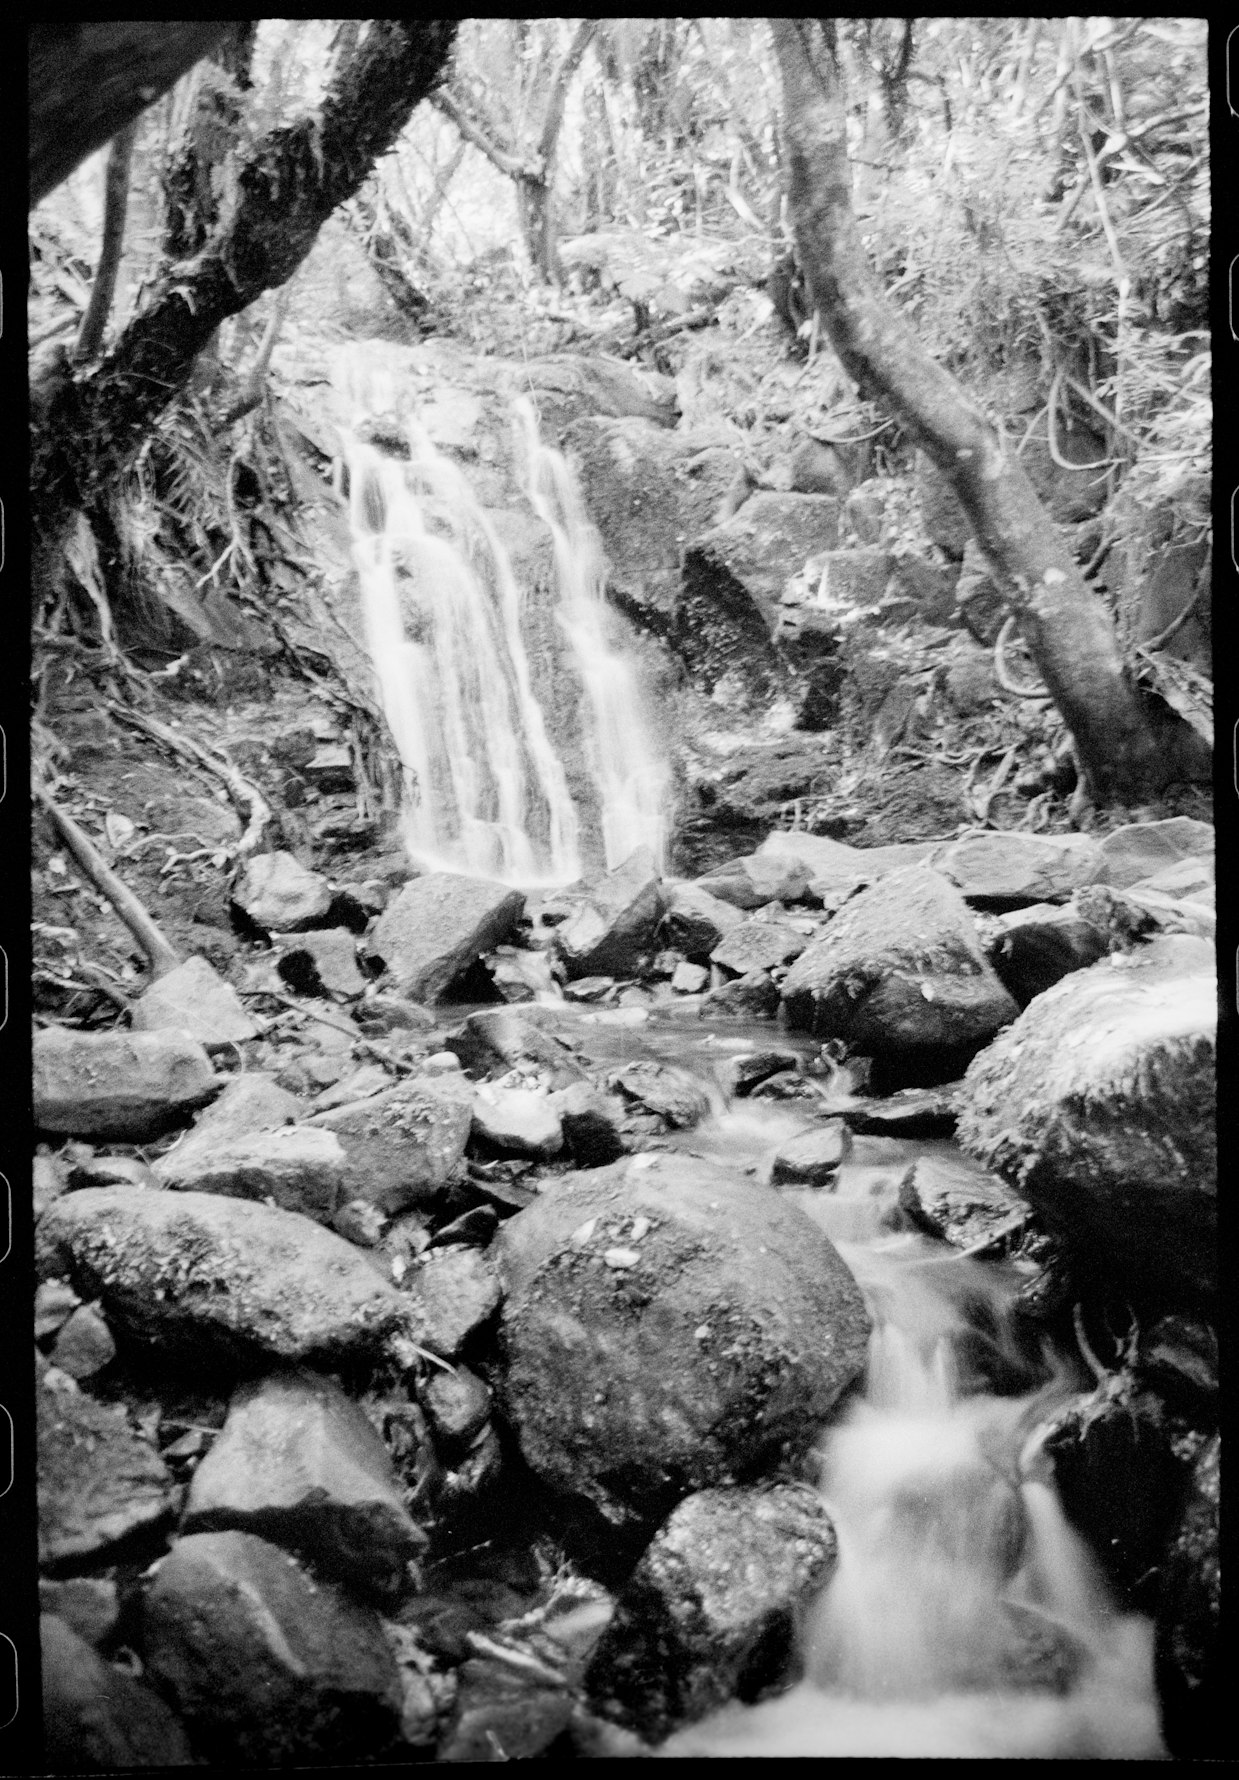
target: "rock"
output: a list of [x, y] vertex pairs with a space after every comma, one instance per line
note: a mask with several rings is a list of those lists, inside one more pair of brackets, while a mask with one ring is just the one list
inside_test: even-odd
[[551, 1031], [544, 1029], [548, 1017], [545, 1010], [524, 1006], [518, 1009], [506, 1006], [483, 1009], [469, 1016], [461, 1030], [448, 1038], [446, 1044], [467, 1070], [482, 1073], [526, 1067], [546, 1077], [556, 1089], [585, 1079], [584, 1071], [573, 1057], [569, 1048]]
[[838, 1038], [853, 1050], [873, 1057], [888, 1086], [925, 1085], [953, 1078], [972, 1055], [1019, 1011], [981, 952], [971, 916], [954, 886], [922, 864], [895, 871], [850, 900], [791, 967], [781, 989], [789, 1023], [825, 1038]]
[[794, 1662], [797, 1628], [803, 1610], [828, 1581], [837, 1561], [837, 1539], [822, 1498], [808, 1484], [783, 1484], [768, 1488], [718, 1488], [699, 1491], [682, 1502], [655, 1536], [626, 1585], [586, 1672], [585, 1687], [591, 1708], [654, 1742], [739, 1695], [747, 1699], [780, 1680]]
[[829, 605], [843, 605], [849, 607], [875, 607], [882, 599], [890, 576], [893, 558], [884, 549], [863, 547], [858, 549], [839, 549], [822, 552], [814, 564], [820, 577], [821, 598]]
[[81, 1303], [80, 1298], [64, 1280], [45, 1280], [36, 1288], [34, 1309], [35, 1313], [34, 1331], [36, 1343], [45, 1342], [61, 1329]]
[[500, 1341], [508, 1363], [499, 1388], [528, 1464], [553, 1486], [589, 1500], [618, 1525], [657, 1521], [687, 1493], [728, 1479], [779, 1453], [803, 1451], [865, 1359], [869, 1324], [859, 1290], [831, 1244], [804, 1213], [771, 1191], [685, 1156], [649, 1153], [611, 1167], [564, 1177], [502, 1227], [495, 1244], [505, 1295]]
[[118, 1585], [109, 1578], [79, 1576], [57, 1581], [44, 1578], [39, 1581], [38, 1594], [40, 1611], [61, 1620], [80, 1639], [97, 1648], [107, 1644], [117, 1628], [120, 1613]]
[[306, 934], [298, 944], [282, 950], [277, 967], [280, 975], [296, 992], [314, 995], [330, 994], [347, 999], [360, 995], [368, 985], [369, 980], [358, 968], [355, 935], [346, 928], [337, 927]]
[[740, 1017], [772, 1019], [777, 1013], [780, 1002], [780, 991], [766, 971], [757, 970], [711, 989], [703, 999], [700, 1012], [704, 1018], [720, 1014]]
[[634, 975], [643, 954], [651, 949], [663, 909], [661, 877], [651, 851], [644, 847], [636, 849], [619, 867], [591, 885], [583, 898], [578, 900], [576, 911], [556, 931], [554, 945], [571, 978], [595, 974]]
[[662, 933], [667, 942], [685, 954], [689, 960], [707, 958], [726, 933], [739, 924], [743, 917], [738, 908], [709, 889], [706, 883], [680, 882], [667, 887]]
[[175, 1514], [178, 1496], [171, 1475], [152, 1445], [129, 1427], [123, 1408], [104, 1405], [78, 1391], [54, 1390], [44, 1378], [37, 1390], [37, 1461], [40, 1565], [53, 1570], [103, 1560], [135, 1536], [160, 1530]]
[[1166, 936], [1132, 953], [1115, 955], [1067, 977], [1037, 998], [968, 1070], [962, 1091], [959, 1139], [967, 1150], [1013, 1185], [1041, 1216], [1075, 1246], [1102, 1259], [1107, 1280], [1136, 1292], [1207, 1294], [1217, 1287], [1215, 1079], [1216, 969], [1213, 948], [1186, 936]]
[[857, 848], [829, 838], [797, 831], [775, 830], [760, 844], [755, 857], [764, 862], [799, 863], [809, 878], [826, 883], [837, 882], [849, 886], [874, 882], [894, 871], [928, 860], [941, 843], [933, 841], [900, 843], [884, 846]]
[[36, 1236], [36, 1268], [41, 1278], [66, 1274], [85, 1297], [99, 1298], [110, 1323], [142, 1339], [185, 1348], [220, 1347], [232, 1354], [297, 1362], [381, 1353], [405, 1336], [416, 1319], [408, 1299], [383, 1282], [358, 1250], [309, 1219], [274, 1207], [208, 1194], [135, 1193], [128, 1189], [89, 1189], [57, 1199], [42, 1221]]
[[36, 1226], [47, 1208], [67, 1187], [67, 1171], [57, 1159], [41, 1146], [33, 1158], [32, 1171], [32, 1199], [33, 1221]]
[[954, 1134], [957, 1118], [955, 1102], [951, 1091], [909, 1088], [878, 1099], [860, 1099], [841, 1109], [842, 1116], [855, 1135], [887, 1135], [906, 1138], [944, 1136]]
[[1213, 859], [1215, 845], [1214, 830], [1210, 824], [1183, 817], [1174, 817], [1162, 821], [1132, 824], [1116, 829], [1100, 842], [1100, 858], [1093, 880], [1122, 890], [1190, 858]]
[[[915, 554], [891, 557], [892, 589], [904, 597], [915, 602], [923, 621], [937, 625], [950, 625], [958, 622], [955, 594], [959, 571], [956, 565], [938, 563]], [[879, 537], [862, 538], [863, 542], [878, 543]]]
[[[789, 903], [801, 901], [808, 888], [811, 872], [800, 860], [757, 854], [735, 859], [713, 870], [694, 887], [742, 910], [749, 911], [759, 909], [770, 903]], [[737, 933], [737, 925], [734, 921], [718, 943], [723, 944]]]
[[234, 1530], [252, 1533], [300, 1554], [320, 1573], [357, 1588], [389, 1592], [407, 1580], [406, 1566], [424, 1550], [428, 1539], [408, 1514], [386, 1447], [359, 1407], [328, 1378], [300, 1370], [278, 1373], [241, 1387], [232, 1398], [224, 1427], [193, 1475], [181, 1528], [183, 1534]]
[[290, 852], [273, 852], [254, 856], [249, 860], [232, 893], [233, 904], [250, 924], [265, 932], [297, 932], [325, 925], [332, 903], [332, 891], [326, 879], [302, 866]]
[[238, 1137], [204, 1149], [197, 1145], [187, 1159], [175, 1148], [156, 1164], [155, 1173], [161, 1185], [173, 1191], [217, 1194], [257, 1201], [270, 1200], [290, 1212], [300, 1212], [324, 1222], [330, 1219], [339, 1199], [346, 1171], [346, 1153], [336, 1134], [305, 1124], [295, 1124]]
[[431, 1204], [459, 1169], [472, 1123], [472, 1098], [466, 1086], [443, 1077], [410, 1077], [387, 1092], [313, 1115], [312, 1125], [334, 1133], [344, 1147], [346, 1163], [341, 1191], [343, 1199], [364, 1199], [391, 1217], [411, 1207]]
[[1074, 906], [1060, 907], [1046, 903], [1024, 908], [998, 918], [998, 928], [984, 950], [997, 975], [1021, 1008], [1071, 972], [1090, 967], [1111, 950], [1108, 932], [1080, 915]]
[[900, 1185], [898, 1204], [916, 1227], [962, 1250], [1011, 1235], [1027, 1221], [1029, 1208], [995, 1176], [961, 1155], [920, 1155], [909, 1168]]
[[446, 873], [433, 873], [407, 883], [376, 924], [368, 942], [369, 953], [387, 967], [399, 994], [420, 1002], [435, 1003], [444, 996], [456, 976], [506, 938], [524, 912], [525, 898], [520, 892], [487, 880]]
[[109, 1365], [116, 1355], [116, 1347], [106, 1323], [93, 1306], [83, 1305], [74, 1311], [60, 1330], [50, 1356], [53, 1364], [74, 1379], [81, 1381], [92, 1377]]
[[1162, 1709], [1163, 1733], [1172, 1756], [1178, 1759], [1226, 1759], [1231, 1742], [1223, 1727], [1229, 1724], [1230, 1711], [1223, 1671], [1220, 1631], [1220, 1440], [1216, 1433], [1202, 1445], [1194, 1463], [1185, 1504], [1162, 1559], [1162, 1584], [1157, 1612], [1155, 1658], [1157, 1687]]
[[737, 1098], [749, 1096], [762, 1083], [777, 1073], [798, 1067], [799, 1059], [796, 1053], [784, 1051], [762, 1051], [738, 1055], [728, 1060], [724, 1075], [724, 1084], [728, 1091]]
[[590, 1082], [580, 1081], [552, 1093], [551, 1104], [560, 1118], [566, 1150], [581, 1167], [598, 1167], [617, 1160], [627, 1149], [623, 1132], [625, 1113], [623, 1104], [616, 1096], [604, 1093]]
[[772, 1184], [791, 1184], [821, 1188], [830, 1182], [851, 1150], [851, 1133], [841, 1119], [832, 1119], [801, 1134], [782, 1146], [774, 1158], [771, 1175]]
[[615, 987], [615, 977], [601, 975], [588, 977], [564, 984], [563, 989], [564, 998], [569, 1001], [594, 1003], [605, 1000]]
[[1174, 1412], [1199, 1420], [1214, 1415], [1219, 1385], [1217, 1335], [1210, 1323], [1199, 1317], [1169, 1313], [1139, 1333], [1137, 1370]]
[[745, 922], [726, 936], [711, 955], [711, 962], [742, 976], [757, 970], [769, 971], [790, 962], [804, 951], [810, 942], [808, 938], [785, 924], [774, 921], [753, 919]]
[[517, 1004], [534, 1001], [539, 995], [556, 993], [557, 984], [549, 958], [543, 953], [507, 945], [486, 956], [483, 961], [495, 987], [505, 1002]]
[[304, 771], [307, 781], [320, 790], [326, 792], [351, 792], [354, 788], [353, 763], [349, 747], [342, 743], [325, 743], [316, 750], [311, 759], [305, 763]]
[[263, 1767], [364, 1759], [389, 1745], [399, 1725], [402, 1695], [396, 1663], [376, 1613], [315, 1582], [283, 1551], [253, 1535], [231, 1531], [184, 1536], [160, 1565], [143, 1603], [143, 1646], [148, 1672], [178, 1709], [213, 1764]]
[[710, 1112], [709, 1097], [695, 1078], [686, 1072], [647, 1059], [627, 1066], [612, 1077], [613, 1084], [636, 1103], [657, 1116], [671, 1129], [691, 1129]]
[[955, 591], [956, 608], [968, 632], [976, 642], [992, 652], [998, 635], [1007, 616], [1007, 607], [987, 561], [975, 539], [969, 536], [961, 558], [955, 557], [960, 566]]
[[972, 538], [971, 525], [947, 477], [925, 453], [918, 450], [915, 455], [914, 476], [925, 535], [950, 558], [957, 561], [963, 557], [966, 545]]
[[302, 1103], [280, 1086], [273, 1075], [259, 1071], [248, 1071], [228, 1083], [215, 1101], [201, 1113], [188, 1133], [180, 1139], [175, 1153], [184, 1161], [194, 1156], [208, 1155], [218, 1146], [257, 1132], [275, 1130], [282, 1126], [294, 1123], [301, 1117]]
[[[313, 1103], [314, 1113], [325, 1112], [363, 1100], [385, 1091], [393, 1085], [393, 1078], [382, 1065], [376, 1063], [363, 1065], [316, 1095]], [[424, 1073], [440, 1073], [443, 1067], [441, 1063], [431, 1068], [435, 1061], [432, 1056], [423, 1060], [421, 1067]], [[451, 1070], [459, 1068], [454, 1056], [450, 1061]]]
[[498, 1760], [533, 1759], [543, 1756], [568, 1727], [574, 1703], [566, 1685], [555, 1688], [502, 1662], [472, 1658], [460, 1668], [461, 1683], [452, 1723], [435, 1757], [443, 1763], [479, 1763]]
[[204, 1047], [179, 1031], [131, 1034], [118, 1032], [96, 1034], [56, 1027], [35, 1030], [33, 1044], [34, 1123], [39, 1130], [83, 1137], [140, 1141], [156, 1136], [214, 1097], [219, 1085]]
[[479, 1250], [467, 1247], [449, 1247], [429, 1251], [409, 1275], [408, 1287], [417, 1307], [420, 1320], [419, 1344], [447, 1359], [455, 1359], [470, 1337], [492, 1317], [500, 1302], [501, 1286], [492, 1265]]
[[74, 1190], [86, 1187], [127, 1185], [142, 1190], [157, 1189], [159, 1184], [152, 1167], [139, 1157], [103, 1155], [73, 1164], [69, 1184]]
[[196, 1761], [183, 1726], [155, 1690], [129, 1673], [103, 1660], [63, 1619], [45, 1612], [40, 1619], [44, 1761], [49, 1772], [112, 1772], [120, 1770], [182, 1768]]
[[533, 1090], [498, 1087], [482, 1082], [474, 1092], [471, 1134], [491, 1145], [502, 1153], [548, 1158], [559, 1153], [564, 1144], [564, 1132], [558, 1115], [546, 1094]]
[[491, 1391], [483, 1381], [462, 1365], [450, 1371], [433, 1370], [419, 1387], [418, 1399], [427, 1413], [437, 1442], [449, 1450], [466, 1446], [489, 1421], [491, 1406]]
[[702, 992], [709, 985], [710, 973], [708, 967], [683, 960], [676, 965], [671, 977], [670, 984], [673, 993], [690, 995]]
[[235, 990], [225, 982], [205, 959], [196, 955], [157, 980], [132, 1006], [131, 1029], [142, 1033], [178, 1028], [198, 1043], [208, 1047], [243, 1042], [258, 1036], [259, 1028], [242, 1005]]
[[1101, 856], [1096, 842], [1086, 835], [1041, 835], [1007, 832], [972, 833], [944, 846], [931, 857], [932, 868], [953, 883], [967, 902], [983, 908], [1004, 909], [1065, 900], [1073, 890], [1094, 880]]

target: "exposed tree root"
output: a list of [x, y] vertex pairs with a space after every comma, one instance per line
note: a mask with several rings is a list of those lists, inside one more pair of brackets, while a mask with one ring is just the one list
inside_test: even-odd
[[57, 803], [45, 787], [35, 784], [33, 793], [75, 861], [98, 891], [106, 897], [149, 960], [153, 976], [157, 979], [180, 966], [182, 959], [134, 893], [112, 872], [85, 833]]
[[257, 849], [272, 815], [270, 807], [256, 786], [244, 777], [222, 754], [204, 747], [159, 721], [116, 701], [104, 700], [105, 707], [115, 716], [148, 734], [182, 757], [196, 763], [221, 780], [246, 820], [245, 830], [235, 850], [239, 860], [246, 857]]

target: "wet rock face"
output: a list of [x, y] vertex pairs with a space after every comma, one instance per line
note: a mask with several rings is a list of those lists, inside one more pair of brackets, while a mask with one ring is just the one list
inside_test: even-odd
[[380, 918], [369, 940], [369, 953], [388, 968], [398, 993], [415, 1001], [434, 1003], [443, 997], [455, 977], [506, 938], [524, 911], [524, 896], [506, 886], [453, 873], [432, 873], [408, 883]]
[[864, 1362], [870, 1324], [857, 1285], [829, 1241], [803, 1213], [766, 1189], [686, 1157], [647, 1155], [600, 1170], [567, 1177], [504, 1226], [497, 1247], [506, 1296], [500, 1334], [507, 1365], [501, 1393], [528, 1463], [552, 1485], [590, 1501], [619, 1526], [655, 1520], [685, 1494], [743, 1473], [784, 1450], [802, 1452]]
[[618, 1599], [616, 1611], [595, 1652], [586, 1675], [586, 1693], [593, 1710], [654, 1742], [733, 1698], [753, 1700], [790, 1677], [797, 1610], [825, 1585], [837, 1562], [835, 1531], [819, 1494], [804, 1484], [764, 1488], [708, 1489], [688, 1497], [659, 1530]]
[[1220, 1437], [1216, 1434], [1202, 1444], [1192, 1467], [1186, 1502], [1164, 1555], [1155, 1652], [1157, 1683], [1163, 1711], [1163, 1731], [1172, 1755], [1181, 1759], [1220, 1759], [1229, 1753], [1232, 1741], [1228, 1728], [1230, 1705], [1224, 1694], [1220, 1632]]
[[1070, 975], [1034, 1001], [1015, 1024], [971, 1065], [961, 1093], [960, 1140], [968, 1151], [1005, 1178], [1056, 1230], [1098, 1261], [1105, 1277], [1146, 1298], [1206, 1297], [1216, 1289], [1216, 971], [1212, 947], [1187, 936], [1168, 936]]
[[220, 1087], [203, 1046], [180, 1032], [123, 1033], [90, 1033], [49, 1026], [35, 1032], [33, 1044], [34, 1121], [37, 1128], [52, 1133], [140, 1141], [165, 1131], [213, 1098]]
[[876, 1060], [887, 1086], [947, 1081], [1018, 1009], [982, 955], [971, 916], [955, 888], [933, 870], [917, 865], [894, 871], [850, 900], [792, 966], [781, 988], [789, 1023], [823, 1038], [836, 1038]]

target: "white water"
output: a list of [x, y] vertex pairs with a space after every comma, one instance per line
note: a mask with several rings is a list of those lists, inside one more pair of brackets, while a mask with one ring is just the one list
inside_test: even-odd
[[[410, 451], [407, 463], [346, 435], [354, 558], [359, 575], [366, 636], [384, 711], [404, 769], [404, 832], [410, 855], [422, 866], [485, 876], [526, 887], [570, 883], [583, 873], [583, 819], [535, 689], [526, 635], [526, 600], [499, 532], [460, 469], [434, 445], [414, 415], [404, 412], [401, 426]], [[567, 641], [563, 666], [578, 679], [579, 733], [559, 739], [562, 748], [582, 750], [594, 781], [608, 869], [644, 843], [662, 863], [668, 774], [650, 740], [635, 675], [608, 638], [601, 549], [563, 457], [540, 444], [531, 410], [524, 404], [517, 432], [525, 451], [531, 503], [553, 533], [558, 621]], [[340, 380], [359, 424], [368, 413], [393, 407], [393, 389], [377, 386], [361, 357], [344, 361]]]

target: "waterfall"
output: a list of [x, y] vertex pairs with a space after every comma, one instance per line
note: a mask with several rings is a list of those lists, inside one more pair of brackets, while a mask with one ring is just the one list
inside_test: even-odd
[[[668, 776], [650, 736], [634, 671], [610, 636], [600, 545], [564, 458], [541, 443], [529, 404], [521, 403], [514, 431], [527, 480], [526, 497], [552, 535], [555, 611], [563, 648], [533, 641], [532, 613], [499, 528], [458, 466], [435, 446], [414, 414], [400, 416], [407, 461], [346, 434], [350, 520], [366, 638], [384, 712], [404, 771], [403, 829], [410, 856], [422, 867], [485, 876], [526, 888], [570, 884], [589, 868], [588, 835], [600, 829], [606, 867], [613, 868], [642, 844], [663, 860]], [[374, 380], [356, 358], [346, 362], [341, 379], [357, 417], [393, 405], [389, 386], [376, 402]], [[570, 716], [553, 736], [546, 706], [548, 685]], [[595, 808], [582, 793], [582, 784], [592, 784]]]

